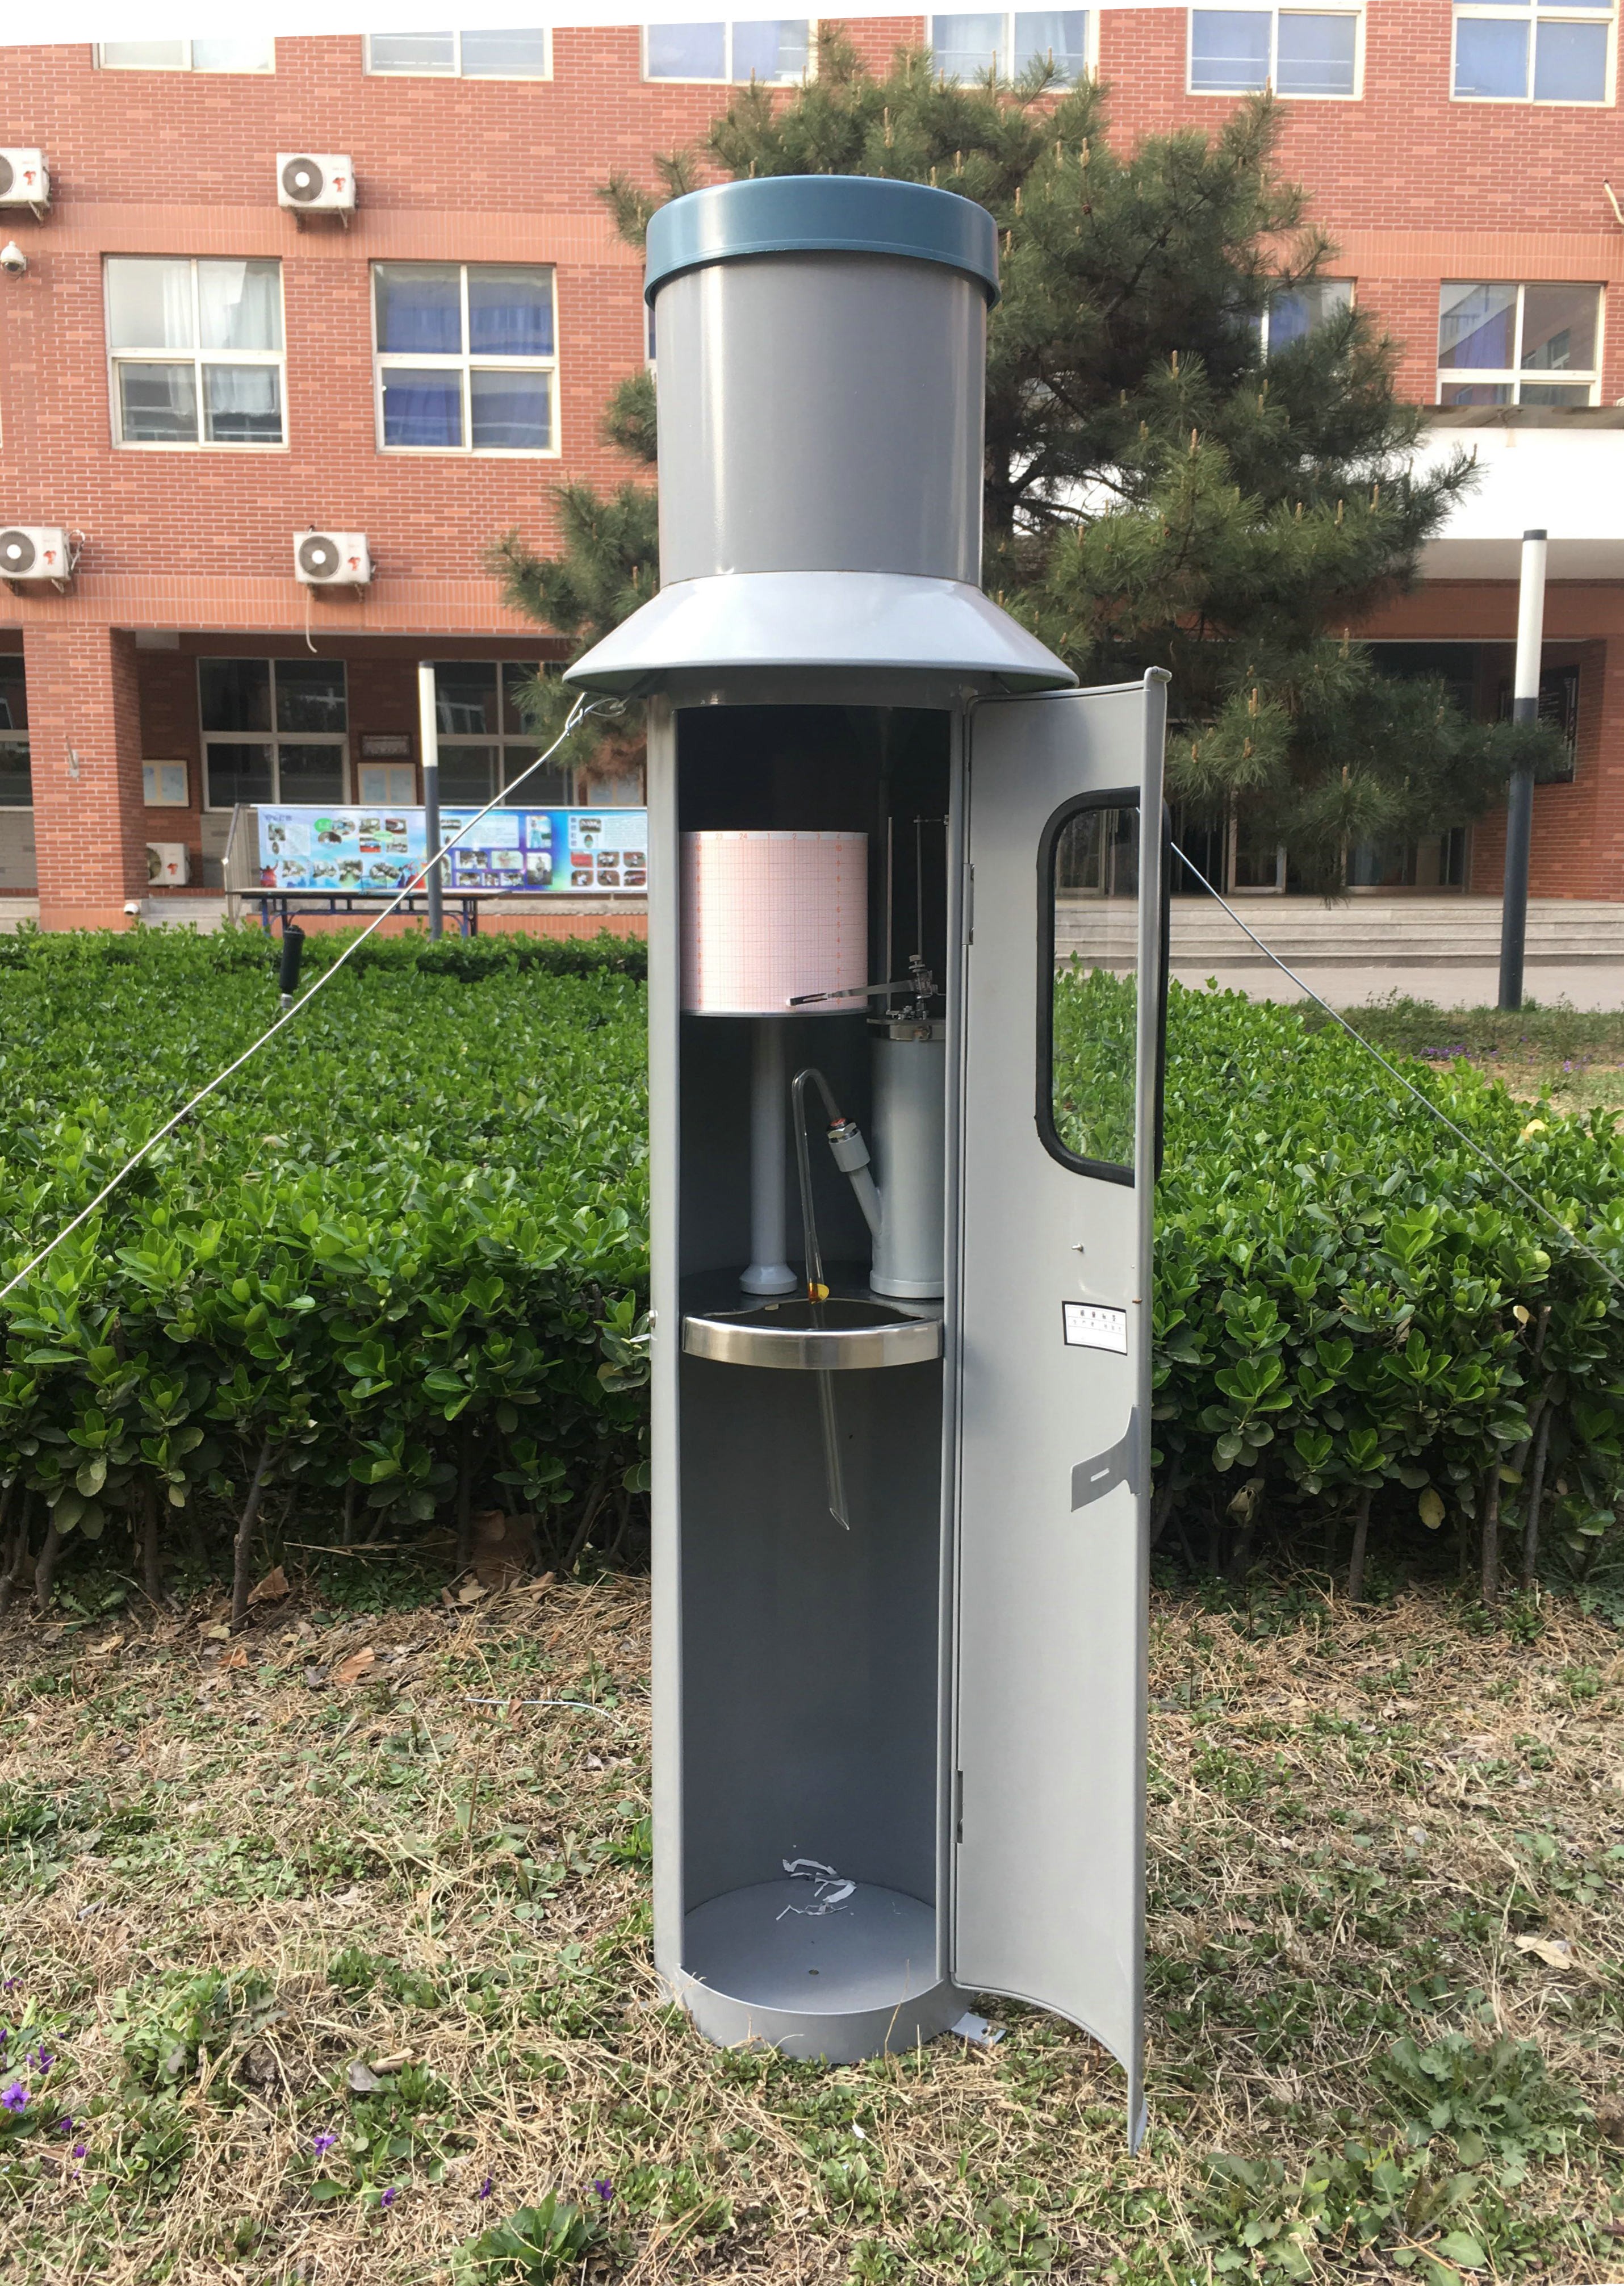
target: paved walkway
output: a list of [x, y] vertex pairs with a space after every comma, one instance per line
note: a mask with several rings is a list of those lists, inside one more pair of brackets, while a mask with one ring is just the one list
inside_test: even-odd
[[[1450, 1006], [1493, 1005], [1497, 999], [1501, 905], [1498, 897], [1352, 898], [1329, 906], [1316, 899], [1249, 896], [1231, 900], [1250, 927], [1315, 991], [1334, 1005], [1351, 1006], [1396, 993]], [[1563, 998], [1585, 1010], [1624, 1008], [1624, 903], [1547, 899], [1530, 904], [1525, 965], [1525, 997], [1549, 1005]], [[1172, 974], [1186, 984], [1199, 985], [1209, 978], [1257, 999], [1297, 1000], [1301, 994], [1210, 898], [1179, 897], [1173, 902], [1171, 950]]]

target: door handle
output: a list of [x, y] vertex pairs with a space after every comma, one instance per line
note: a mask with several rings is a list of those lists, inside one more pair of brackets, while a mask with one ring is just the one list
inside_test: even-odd
[[1073, 1513], [1094, 1502], [1121, 1484], [1133, 1487], [1139, 1462], [1139, 1430], [1137, 1405], [1132, 1409], [1123, 1435], [1116, 1444], [1092, 1458], [1075, 1464], [1071, 1476], [1071, 1509]]

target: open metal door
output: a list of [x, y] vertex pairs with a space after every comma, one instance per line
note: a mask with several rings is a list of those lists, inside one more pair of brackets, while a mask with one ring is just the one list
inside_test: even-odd
[[1163, 773], [1166, 677], [1155, 672], [1139, 685], [976, 704], [969, 736], [965, 1026], [959, 1152], [959, 1354], [953, 1979], [963, 1990], [1005, 1993], [1064, 2014], [1100, 2039], [1129, 2071], [1131, 2135], [1142, 2132], [1143, 1825], [1152, 1222], [1164, 984]]

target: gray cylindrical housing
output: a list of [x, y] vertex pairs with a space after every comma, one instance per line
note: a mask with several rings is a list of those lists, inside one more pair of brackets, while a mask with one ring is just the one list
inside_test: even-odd
[[944, 1291], [946, 1025], [936, 1023], [875, 1023], [872, 1039], [872, 1136], [881, 1207], [881, 1228], [873, 1250], [871, 1282], [874, 1291], [901, 1298], [935, 1298]]
[[809, 252], [721, 263], [671, 279], [658, 291], [659, 544], [663, 582], [754, 571], [872, 571], [980, 582], [986, 296], [972, 280], [936, 264], [879, 256]]
[[987, 303], [997, 296], [996, 235], [990, 216], [970, 201], [915, 184], [858, 177], [767, 178], [715, 186], [670, 203], [650, 223], [647, 295], [655, 310], [659, 423], [659, 524], [662, 584], [740, 572], [866, 572], [979, 582]]

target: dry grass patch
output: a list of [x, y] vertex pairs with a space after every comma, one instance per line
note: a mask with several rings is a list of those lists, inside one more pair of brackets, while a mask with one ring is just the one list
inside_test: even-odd
[[0, 2277], [9, 2281], [409, 2282], [451, 2276], [453, 2251], [499, 2219], [556, 2194], [579, 2210], [553, 2256], [457, 2275], [815, 2282], [1488, 2276], [1596, 2282], [1624, 2275], [1624, 1662], [1614, 1634], [1547, 1603], [1528, 1642], [1478, 1635], [1441, 1594], [1352, 1613], [1308, 1595], [1219, 1613], [1163, 1599], [1155, 1612], [1152, 1724], [1151, 2135], [1137, 2158], [1123, 2148], [1121, 2075], [1085, 2038], [1052, 2018], [989, 2002], [1005, 2038], [984, 2053], [946, 2038], [918, 2054], [835, 2071], [706, 2047], [661, 2000], [648, 1967], [646, 1592], [639, 1581], [523, 1588], [450, 1614], [438, 1608], [317, 1626], [280, 1606], [235, 1644], [210, 1636], [213, 1611], [158, 1627], [13, 1623], [0, 1637], [0, 2017], [24, 2109], [0, 2111]]

